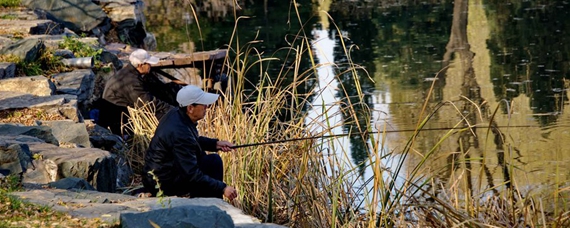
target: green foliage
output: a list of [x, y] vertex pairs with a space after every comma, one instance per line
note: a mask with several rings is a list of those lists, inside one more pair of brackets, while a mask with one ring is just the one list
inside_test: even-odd
[[165, 204], [164, 199], [165, 196], [163, 191], [161, 189], [158, 177], [153, 173], [153, 170], [152, 170], [148, 172], [152, 177], [155, 182], [157, 183], [155, 187], [158, 191], [156, 195], [157, 198], [159, 198], [158, 201], [164, 209], [165, 208], [166, 208], [168, 204], [168, 208], [172, 207], [171, 206], [171, 201], [172, 200], [168, 199], [168, 203]]
[[20, 62], [18, 63], [17, 64], [17, 68], [22, 70], [25, 75], [30, 76], [43, 75], [43, 71], [41, 65], [41, 63], [37, 62]]
[[15, 7], [20, 6], [21, 2], [20, 0], [0, 0], [0, 6], [3, 7]]
[[61, 57], [53, 55], [53, 50], [48, 49], [48, 50], [42, 53], [38, 60], [31, 62], [26, 62], [17, 56], [13, 55], [0, 55], [0, 62], [8, 62], [15, 63], [17, 70], [16, 74], [19, 76], [26, 75], [26, 76], [47, 75], [64, 71], [67, 71], [61, 62]]
[[59, 48], [66, 49], [72, 51], [76, 57], [93, 57], [94, 62], [95, 60], [95, 65], [99, 65], [100, 61], [100, 56], [103, 51], [103, 49], [94, 47], [83, 42], [75, 38], [71, 37], [64, 37], [64, 40], [59, 44]]
[[4, 14], [6, 15], [2, 15], [1, 14], [0, 19], [11, 20], [17, 19], [17, 16], [12, 14]]
[[9, 175], [0, 180], [0, 192], [11, 192], [21, 190], [21, 179], [20, 175]]

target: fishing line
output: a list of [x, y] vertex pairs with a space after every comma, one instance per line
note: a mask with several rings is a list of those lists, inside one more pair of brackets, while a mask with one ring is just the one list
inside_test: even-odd
[[445, 130], [463, 130], [479, 128], [487, 129], [488, 128], [519, 128], [538, 127], [535, 125], [519, 125], [517, 126], [483, 126], [461, 127], [451, 128], [447, 127], [437, 128], [413, 129], [395, 130], [378, 131], [370, 132], [363, 132], [349, 133], [330, 135], [325, 135], [309, 137], [297, 138], [288, 139], [273, 141], [264, 142], [247, 144], [238, 145], [231, 147], [232, 149], [264, 145], [271, 144], [275, 144], [294, 141], [307, 140], [323, 138], [337, 137], [352, 136], [372, 134], [385, 133], [411, 132], [419, 131], [418, 132], [424, 131]]

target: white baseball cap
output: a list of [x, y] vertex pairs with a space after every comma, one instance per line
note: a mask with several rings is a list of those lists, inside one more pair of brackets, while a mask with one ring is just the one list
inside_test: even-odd
[[212, 104], [217, 101], [219, 95], [217, 94], [209, 93], [205, 92], [200, 88], [196, 86], [192, 85], [188, 85], [180, 89], [177, 94], [176, 99], [180, 106], [180, 107], [184, 107], [193, 104], [199, 104], [208, 105]]
[[131, 64], [135, 67], [145, 63], [154, 64], [158, 63], [159, 62], [159, 58], [154, 56], [151, 56], [146, 50], [142, 49], [138, 49], [134, 51], [129, 55], [129, 60]]

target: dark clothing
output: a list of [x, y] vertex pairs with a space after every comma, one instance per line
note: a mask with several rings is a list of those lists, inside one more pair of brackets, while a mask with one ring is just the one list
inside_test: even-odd
[[[99, 125], [109, 129], [113, 134], [121, 135], [121, 123], [126, 123], [127, 121], [126, 116], [127, 118], [128, 111], [127, 107], [119, 106], [113, 104], [104, 99], [100, 99], [96, 101], [96, 106], [99, 110], [99, 114], [98, 119], [96, 123]], [[124, 133], [129, 134], [128, 131]]]
[[193, 123], [183, 109], [175, 108], [167, 113], [160, 122], [151, 141], [145, 156], [143, 183], [146, 189], [155, 195], [158, 190], [155, 187], [156, 183], [148, 172], [152, 171], [154, 175], [159, 181], [161, 189], [165, 195], [174, 196], [184, 196], [190, 194], [191, 197], [202, 196], [198, 193], [208, 193], [216, 197], [221, 196], [226, 185], [221, 179], [220, 171], [212, 171], [208, 170], [208, 162], [201, 163], [206, 156], [205, 151], [217, 151], [216, 145], [218, 140], [205, 137], [199, 136], [195, 123]]
[[[150, 87], [154, 86], [144, 83], [143, 77], [132, 64], [128, 64], [111, 77], [106, 82], [102, 97], [103, 101], [101, 103], [99, 119], [98, 124], [104, 127], [109, 127], [113, 133], [120, 134], [121, 119], [124, 113], [128, 116], [127, 107], [139, 107], [149, 102], [153, 103], [156, 110], [155, 115], [159, 120], [174, 106], [152, 95]], [[139, 97], [143, 103], [138, 101]]]
[[[218, 154], [208, 154], [199, 159], [198, 162], [199, 169], [206, 175], [223, 182], [223, 162], [221, 158]], [[197, 197], [218, 198], [223, 198], [223, 192], [212, 191], [206, 188], [192, 188], [192, 187], [184, 191], [190, 192], [190, 197]]]

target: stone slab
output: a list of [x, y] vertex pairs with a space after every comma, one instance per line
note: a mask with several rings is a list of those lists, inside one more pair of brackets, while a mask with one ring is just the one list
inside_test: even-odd
[[18, 109], [27, 108], [48, 108], [53, 107], [60, 106], [66, 103], [65, 96], [61, 95], [45, 96], [37, 96], [30, 94], [18, 92], [0, 91], [0, 110]]
[[47, 78], [43, 76], [30, 76], [28, 77], [20, 77], [4, 79], [0, 80], [0, 91], [5, 91], [18, 92], [30, 94], [38, 96], [49, 96], [55, 94], [55, 87], [54, 83]]

